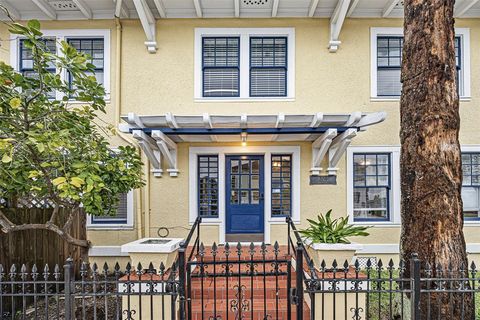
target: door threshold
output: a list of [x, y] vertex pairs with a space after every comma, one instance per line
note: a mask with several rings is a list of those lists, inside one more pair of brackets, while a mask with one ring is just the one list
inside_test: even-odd
[[255, 233], [253, 234], [226, 234], [225, 239], [226, 242], [232, 243], [236, 243], [238, 242], [243, 243], [260, 242], [260, 243], [264, 241], [264, 234], [262, 233]]

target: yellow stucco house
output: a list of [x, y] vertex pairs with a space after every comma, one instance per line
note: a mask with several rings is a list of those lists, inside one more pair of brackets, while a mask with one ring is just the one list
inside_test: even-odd
[[[88, 236], [92, 243], [91, 260], [127, 260], [129, 255], [121, 250], [121, 246], [141, 238], [185, 237], [197, 216], [202, 216], [204, 242], [248, 241], [285, 242], [285, 216], [290, 216], [299, 228], [306, 227], [306, 220], [332, 208], [335, 216], [348, 216], [351, 224], [373, 226], [368, 237], [352, 239], [362, 245], [357, 251], [359, 257], [398, 256], [400, 231], [399, 129], [400, 61], [402, 49], [402, 1], [396, 0], [43, 0], [0, 0], [17, 20], [40, 19], [48, 44], [54, 48], [58, 39], [66, 40], [78, 49], [92, 55], [97, 77], [106, 87], [109, 112], [104, 119], [118, 127], [118, 135], [111, 139], [112, 148], [127, 144], [138, 147], [144, 162], [145, 187], [122, 196], [117, 217], [88, 217]], [[480, 109], [480, 1], [462, 0], [456, 4], [456, 42], [461, 121], [460, 138], [463, 150], [465, 231], [468, 253], [480, 255], [480, 136], [477, 129]], [[26, 74], [33, 62], [21, 40], [11, 35], [5, 27], [0, 25], [1, 48], [0, 58]]]

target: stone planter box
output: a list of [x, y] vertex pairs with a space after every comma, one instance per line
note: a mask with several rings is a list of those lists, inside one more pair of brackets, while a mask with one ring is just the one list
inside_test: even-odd
[[353, 243], [347, 244], [335, 244], [313, 243], [307, 239], [305, 242], [307, 246], [307, 250], [314, 262], [316, 267], [318, 268], [321, 266], [322, 260], [324, 260], [327, 268], [331, 268], [334, 260], [336, 260], [339, 267], [343, 267], [345, 261], [351, 264], [357, 250], [360, 250], [364, 247], [360, 244]]
[[122, 244], [121, 251], [129, 254], [132, 263], [132, 267], [136, 268], [139, 262], [141, 263], [143, 268], [147, 269], [151, 261], [153, 264], [154, 268], [158, 270], [162, 261], [166, 269], [170, 268], [174, 262], [176, 258], [180, 244], [183, 240], [183, 238], [143, 238], [123, 245]]

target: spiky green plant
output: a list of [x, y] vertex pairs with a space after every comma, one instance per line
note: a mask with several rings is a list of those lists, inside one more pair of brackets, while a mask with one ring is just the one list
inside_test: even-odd
[[321, 214], [317, 216], [317, 220], [307, 219], [310, 225], [307, 229], [298, 231], [304, 236], [311, 240], [314, 243], [320, 243], [335, 244], [340, 243], [347, 244], [351, 242], [346, 238], [357, 236], [367, 236], [370, 234], [365, 231], [371, 227], [367, 226], [356, 226], [348, 224], [348, 217], [342, 217], [332, 220], [331, 215], [332, 210], [329, 210], [325, 215]]

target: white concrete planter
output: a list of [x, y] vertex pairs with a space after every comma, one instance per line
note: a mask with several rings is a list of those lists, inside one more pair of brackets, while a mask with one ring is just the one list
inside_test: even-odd
[[151, 261], [153, 264], [154, 268], [158, 270], [160, 263], [164, 264], [166, 268], [170, 268], [176, 258], [180, 244], [183, 240], [183, 238], [144, 238], [125, 244], [121, 246], [121, 252], [129, 254], [133, 267], [137, 267], [138, 263], [142, 264], [143, 268], [148, 268]]
[[339, 267], [343, 267], [345, 261], [351, 264], [356, 252], [357, 251], [362, 249], [363, 245], [355, 243], [345, 244], [334, 244], [316, 243], [312, 243], [310, 239], [306, 239], [305, 241], [307, 249], [317, 268], [320, 267], [322, 260], [324, 260], [327, 268], [331, 268], [333, 261], [336, 260]]

